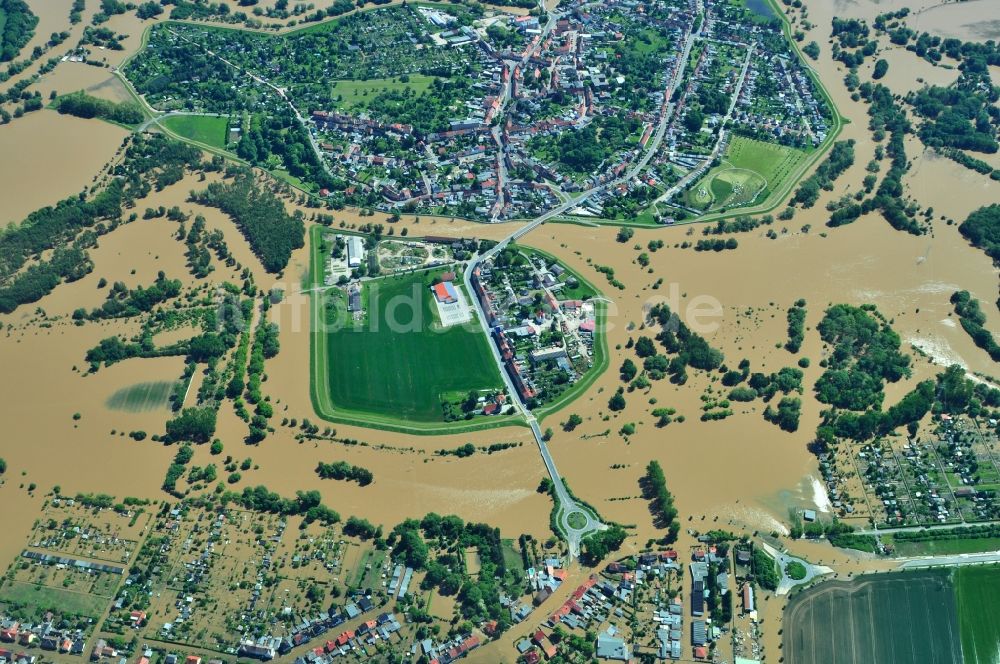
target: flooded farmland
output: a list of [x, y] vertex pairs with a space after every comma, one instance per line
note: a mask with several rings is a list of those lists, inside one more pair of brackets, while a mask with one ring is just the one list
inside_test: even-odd
[[127, 134], [124, 129], [110, 124], [89, 121], [45, 110], [29, 114], [7, 125], [0, 126], [0, 155], [18, 155], [18, 159], [4, 159], [0, 165], [0, 179], [3, 183], [2, 204], [0, 211], [0, 225], [21, 221], [31, 211], [78, 193], [91, 185], [95, 176], [115, 154]]

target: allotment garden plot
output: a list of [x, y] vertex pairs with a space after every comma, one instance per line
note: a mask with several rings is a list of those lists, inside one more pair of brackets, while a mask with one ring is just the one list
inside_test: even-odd
[[821, 459], [821, 469], [830, 495], [842, 518], [857, 519], [856, 525], [867, 525], [870, 520], [882, 527], [945, 524], [973, 524], [1000, 519], [1000, 464], [1000, 452], [996, 434], [985, 424], [964, 416], [953, 418], [945, 416], [929, 431], [922, 431], [914, 438], [890, 437], [863, 444], [844, 441]]

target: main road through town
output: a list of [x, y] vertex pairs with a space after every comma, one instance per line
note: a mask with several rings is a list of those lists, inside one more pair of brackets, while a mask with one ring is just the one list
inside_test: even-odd
[[[607, 528], [590, 510], [580, 506], [569, 493], [552, 457], [537, 420], [523, 401], [506, 369], [498, 348], [492, 340], [489, 344], [495, 361], [516, 409], [522, 414], [532, 431], [551, 481], [558, 504], [557, 523], [567, 538], [571, 556], [576, 558], [579, 554], [581, 541], [589, 535]], [[673, 106], [668, 103], [664, 107], [655, 133], [642, 155], [621, 177], [605, 182], [583, 192], [521, 226], [500, 241], [488, 251], [478, 254], [466, 263], [464, 277], [466, 291], [475, 305], [479, 322], [487, 337], [491, 336], [486, 312], [472, 285], [472, 278], [475, 270], [498, 254], [509, 244], [524, 236], [547, 221], [565, 213], [598, 193], [627, 182], [639, 174], [648, 164], [662, 142], [673, 111]], [[674, 75], [665, 92], [665, 101], [670, 99], [683, 77], [683, 65]], [[681, 62], [686, 62], [695, 38], [695, 34], [688, 34]], [[551, 16], [546, 27], [546, 33], [556, 21]], [[501, 143], [501, 159], [504, 147]], [[573, 524], [569, 515], [574, 515]]]

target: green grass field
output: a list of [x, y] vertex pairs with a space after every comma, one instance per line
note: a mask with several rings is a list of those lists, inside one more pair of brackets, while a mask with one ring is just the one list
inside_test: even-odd
[[321, 345], [325, 360], [316, 363], [324, 369], [328, 399], [335, 411], [341, 409], [416, 422], [443, 422], [441, 394], [500, 388], [503, 384], [493, 361], [486, 336], [476, 327], [456, 326], [441, 330], [429, 284], [438, 271], [373, 280], [365, 284], [365, 298], [368, 304], [367, 320], [359, 325], [346, 324], [324, 333]]
[[903, 557], [937, 555], [951, 555], [967, 553], [974, 553], [1000, 550], [1000, 538], [964, 538], [962, 539], [945, 539], [916, 542], [897, 540], [892, 541], [896, 555]]
[[404, 82], [397, 78], [361, 80], [339, 80], [334, 82], [333, 93], [340, 97], [337, 107], [347, 110], [366, 106], [368, 102], [384, 91], [397, 92], [410, 88], [415, 96], [421, 94], [430, 87], [434, 77], [420, 74], [410, 74], [408, 82]]
[[229, 123], [229, 118], [192, 115], [179, 115], [165, 118], [161, 122], [166, 128], [184, 138], [211, 146], [220, 149], [225, 149], [227, 142], [227, 134]]
[[168, 407], [169, 398], [176, 382], [170, 381], [141, 383], [120, 389], [110, 396], [106, 402], [106, 406], [110, 409], [131, 412], [146, 412]]
[[60, 613], [98, 618], [111, 600], [94, 595], [16, 581], [6, 581], [0, 591], [0, 605], [9, 604], [19, 607], [23, 615], [39, 621], [47, 610], [53, 609]]
[[1000, 593], [1000, 566], [968, 566], [957, 569], [955, 573], [955, 590], [957, 601], [963, 654], [965, 664], [994, 664], [1000, 660]]
[[688, 191], [687, 198], [689, 204], [700, 209], [715, 210], [725, 207], [730, 208], [764, 203], [772, 192], [781, 190], [785, 181], [809, 155], [806, 151], [740, 136], [734, 136], [730, 141], [720, 165], [712, 169], [695, 185]]

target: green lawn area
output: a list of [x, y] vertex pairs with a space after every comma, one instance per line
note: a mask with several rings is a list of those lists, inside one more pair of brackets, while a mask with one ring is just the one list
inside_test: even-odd
[[118, 390], [107, 399], [106, 406], [110, 409], [131, 412], [140, 412], [151, 411], [167, 407], [171, 393], [177, 382], [171, 381], [161, 381], [140, 383]]
[[216, 117], [193, 115], [178, 115], [165, 118], [161, 122], [166, 128], [182, 137], [220, 149], [225, 149], [227, 144], [227, 133], [230, 119], [223, 117]]
[[962, 538], [958, 539], [944, 539], [914, 542], [902, 540], [891, 542], [894, 546], [896, 555], [904, 557], [935, 555], [950, 555], [1000, 550], [1000, 538]]
[[53, 610], [62, 614], [71, 614], [97, 618], [109, 602], [109, 598], [104, 598], [93, 595], [17, 581], [6, 581], [0, 591], [0, 605], [8, 604], [18, 607], [25, 618], [40, 620], [46, 611]]
[[764, 203], [773, 192], [781, 190], [787, 178], [793, 174], [810, 153], [802, 150], [740, 136], [734, 136], [729, 143], [720, 165], [712, 169], [694, 186], [687, 193], [687, 204], [707, 211], [726, 207], [733, 208], [752, 204], [757, 205]]
[[401, 81], [399, 77], [382, 79], [358, 80], [339, 80], [334, 82], [333, 95], [341, 97], [336, 105], [343, 110], [350, 110], [364, 107], [379, 94], [384, 91], [395, 92], [410, 88], [416, 97], [428, 89], [435, 77], [419, 74], [410, 74], [408, 82]]
[[1000, 656], [1000, 622], [997, 618], [1000, 607], [1000, 566], [968, 566], [957, 569], [955, 573], [955, 587], [958, 609], [964, 664], [995, 664]]
[[443, 422], [441, 396], [448, 393], [501, 388], [503, 384], [493, 360], [486, 336], [476, 327], [458, 325], [441, 330], [429, 285], [442, 270], [408, 275], [394, 276], [364, 283], [368, 312], [365, 320], [357, 324], [348, 323], [323, 333], [317, 344], [319, 354], [314, 367], [326, 373], [316, 388], [322, 392], [325, 381], [326, 393], [317, 395], [320, 406], [330, 404], [335, 416], [341, 411], [372, 415], [397, 420], [423, 422]]
[[519, 574], [524, 574], [524, 568], [523, 559], [521, 555], [517, 550], [515, 540], [511, 539], [503, 539], [501, 542], [504, 561], [508, 570], [512, 570]]

